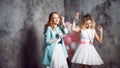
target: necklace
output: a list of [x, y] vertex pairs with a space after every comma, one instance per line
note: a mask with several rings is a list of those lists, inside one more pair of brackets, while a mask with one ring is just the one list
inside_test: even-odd
[[[90, 38], [90, 33], [89, 35], [88, 30], [86, 30], [87, 34], [89, 38], [89, 44], [92, 43], [93, 33], [91, 37]], [[91, 30], [90, 28], [91, 32], [93, 31]]]

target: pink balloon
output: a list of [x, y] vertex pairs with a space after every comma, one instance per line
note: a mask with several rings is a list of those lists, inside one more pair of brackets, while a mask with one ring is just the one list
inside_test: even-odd
[[[75, 51], [76, 50], [74, 50], [76, 45], [72, 44], [76, 42], [77, 43], [79, 43], [80, 39], [80, 33], [74, 32], [73, 31], [67, 34], [63, 37], [65, 45], [69, 47], [70, 49], [68, 51], [68, 56], [69, 54], [68, 59], [71, 60]], [[72, 48], [72, 49], [71, 50], [71, 48]]]
[[73, 41], [74, 42], [79, 42], [80, 40], [80, 33], [74, 32], [71, 33], [71, 37]]
[[65, 24], [68, 28], [69, 27], [71, 23], [69, 22], [65, 22]]
[[72, 40], [69, 34], [69, 33], [65, 35], [63, 39], [64, 39], [64, 41], [65, 45], [70, 46], [72, 42]]

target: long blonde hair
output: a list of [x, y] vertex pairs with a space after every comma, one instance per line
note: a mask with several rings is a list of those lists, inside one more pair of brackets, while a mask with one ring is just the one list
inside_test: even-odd
[[91, 15], [88, 14], [83, 16], [79, 25], [80, 29], [86, 29], [87, 27], [86, 26], [86, 22], [89, 20], [91, 20], [92, 24], [92, 27], [90, 28], [94, 29], [96, 25], [94, 19]]

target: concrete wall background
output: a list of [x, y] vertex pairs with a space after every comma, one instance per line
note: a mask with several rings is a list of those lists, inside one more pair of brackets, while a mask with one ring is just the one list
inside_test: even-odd
[[43, 40], [44, 42], [43, 28], [45, 23], [47, 22], [48, 16], [52, 11], [57, 11], [61, 14], [64, 15], [64, 1], [62, 0], [0, 0], [0, 68], [44, 68], [42, 64], [41, 66], [41, 57], [44, 49], [43, 49], [44, 44]]
[[[44, 25], [47, 21], [49, 13], [52, 11], [58, 11], [60, 14], [65, 16], [65, 20], [68, 21], [72, 22], [73, 16], [75, 12], [76, 11], [80, 11], [82, 16], [83, 14], [89, 13], [93, 15], [95, 19], [97, 24], [102, 23], [102, 24], [104, 28], [104, 40], [102, 45], [101, 43], [101, 45], [96, 42], [96, 46], [95, 46], [97, 50], [103, 59], [105, 63], [104, 65], [99, 66], [95, 66], [92, 68], [120, 68], [120, 53], [119, 55], [120, 47], [120, 41], [119, 43], [120, 37], [120, 29], [119, 31], [120, 21], [119, 17], [120, 11], [119, 5], [120, 1], [118, 0], [0, 0], [0, 68], [44, 68], [43, 64], [42, 66], [41, 63], [41, 57], [43, 53], [44, 47], [44, 40], [43, 29]], [[74, 65], [73, 68], [78, 68], [78, 65]]]

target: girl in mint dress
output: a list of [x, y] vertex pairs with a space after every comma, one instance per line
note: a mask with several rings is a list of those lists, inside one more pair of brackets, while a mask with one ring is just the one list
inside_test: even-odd
[[64, 43], [63, 38], [63, 37], [68, 31], [65, 26], [64, 22], [64, 18], [60, 17], [60, 16], [57, 12], [53, 12], [49, 15], [49, 19], [48, 22], [45, 26], [45, 33], [44, 31], [45, 37], [45, 46], [46, 44], [44, 54], [42, 60], [42, 64], [46, 65], [47, 68], [68, 68], [68, 65], [66, 59], [68, 57], [67, 50]]

